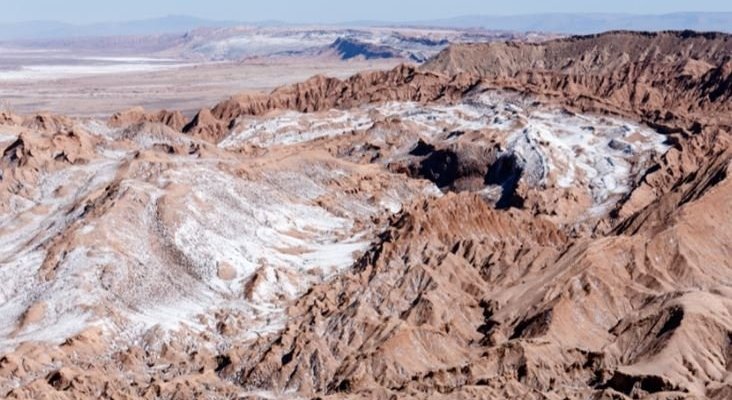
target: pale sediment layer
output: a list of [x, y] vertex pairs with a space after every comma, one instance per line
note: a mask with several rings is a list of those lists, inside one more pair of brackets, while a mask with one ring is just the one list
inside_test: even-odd
[[267, 94], [235, 96], [189, 120], [176, 113], [131, 110], [102, 123], [51, 116], [24, 117], [2, 114], [1, 249], [3, 352], [0, 368], [1, 393], [8, 398], [227, 398], [231, 397], [428, 398], [728, 398], [732, 392], [730, 369], [732, 218], [729, 181], [732, 80], [730, 36], [718, 34], [621, 32], [533, 44], [499, 44], [451, 47], [422, 68], [404, 67], [337, 80], [320, 77]]

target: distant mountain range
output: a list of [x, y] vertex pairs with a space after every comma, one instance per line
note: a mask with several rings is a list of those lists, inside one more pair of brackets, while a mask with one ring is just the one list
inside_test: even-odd
[[[690, 30], [732, 32], [732, 12], [708, 13], [689, 12], [657, 15], [611, 14], [544, 14], [501, 16], [480, 15], [455, 17], [446, 19], [397, 23], [376, 21], [364, 21], [336, 24], [340, 26], [408, 26], [432, 27], [469, 28], [516, 31], [535, 31], [561, 33], [593, 33], [611, 30]], [[121, 36], [182, 33], [201, 27], [215, 28], [244, 25], [265, 27], [289, 25], [295, 26], [304, 24], [291, 24], [279, 21], [267, 21], [253, 22], [209, 20], [190, 16], [173, 15], [159, 18], [132, 21], [78, 25], [55, 21], [33, 21], [17, 23], [0, 23], [0, 41], [36, 40], [41, 39], [62, 39], [80, 37]]]
[[0, 23], [0, 40], [7, 41], [49, 39], [61, 39], [81, 37], [120, 36], [182, 33], [201, 27], [228, 27], [242, 25], [242, 22], [209, 20], [195, 17], [174, 15], [159, 18], [131, 21], [78, 25], [55, 21], [33, 21], [18, 23]]
[[596, 33], [613, 30], [635, 30], [650, 31], [673, 30], [687, 30], [732, 32], [732, 12], [708, 13], [692, 12], [655, 15], [613, 14], [545, 14], [502, 16], [467, 16], [429, 21], [418, 21], [413, 24], [421, 26], [427, 25], [440, 27], [467, 28], [471, 27], [487, 29], [521, 31], [535, 31], [576, 34]]

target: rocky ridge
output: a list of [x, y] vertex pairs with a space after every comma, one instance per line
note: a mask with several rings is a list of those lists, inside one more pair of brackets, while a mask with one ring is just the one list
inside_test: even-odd
[[[166, 190], [156, 211], [167, 228], [178, 226], [179, 200], [187, 190], [162, 183], [159, 168], [196, 175], [183, 167], [192, 159], [215, 160], [229, 179], [259, 180], [278, 171], [299, 171], [318, 163], [344, 173], [308, 176], [342, 197], [315, 196], [310, 203], [341, 219], [364, 206], [360, 219], [340, 234], [374, 233], [351, 266], [282, 300], [286, 314], [277, 328], [246, 338], [252, 318], [235, 322], [217, 314], [217, 334], [182, 329], [162, 343], [149, 338], [118, 348], [106, 359], [109, 343], [99, 328], [89, 328], [58, 345], [41, 340], [20, 344], [0, 360], [0, 384], [9, 398], [145, 397], [150, 398], [240, 397], [425, 398], [728, 398], [732, 392], [730, 376], [732, 216], [729, 181], [732, 79], [730, 35], [684, 32], [640, 33], [618, 32], [532, 44], [454, 45], [423, 66], [360, 74], [344, 81], [320, 77], [269, 94], [236, 96], [200, 113], [181, 127], [181, 117], [136, 111], [118, 115], [113, 121], [131, 156], [115, 173]], [[663, 151], [638, 151], [645, 139], [640, 129], [608, 130], [607, 153], [631, 151], [627, 188], [593, 219], [579, 221], [569, 210], [590, 207], [592, 180], [574, 179], [567, 188], [553, 172], [574, 166], [552, 152], [565, 136], [574, 151], [591, 149], [577, 138], [598, 136], [600, 120], [593, 120], [575, 137], [533, 127], [546, 118], [547, 106], [566, 118], [599, 114], [647, 125], [665, 136]], [[3, 151], [3, 192], [32, 199], [39, 171], [62, 171], [69, 165], [93, 165], [109, 134], [87, 133], [71, 121], [49, 116], [26, 118], [6, 115], [1, 119], [17, 133]], [[104, 218], [124, 179], [93, 195], [79, 189], [93, 218]], [[509, 102], [502, 111], [489, 111], [477, 96], [508, 90], [526, 100]], [[16, 336], [45, 317], [47, 304], [36, 300], [22, 312]], [[273, 273], [286, 288], [288, 269], [274, 267], [244, 281], [244, 297]], [[209, 272], [181, 249], [163, 254], [187, 258], [185, 274], [200, 282]], [[321, 116], [339, 133], [286, 141], [320, 125], [306, 116]], [[508, 184], [521, 201], [502, 204], [490, 192]], [[48, 255], [41, 270], [48, 281], [66, 269]], [[293, 202], [286, 179], [274, 182], [267, 193]], [[373, 207], [372, 195], [401, 202], [389, 212]], [[358, 114], [338, 123], [338, 111], [361, 110], [370, 119], [360, 126]], [[532, 157], [549, 167], [547, 173], [527, 174]], [[50, 253], [66, 257], [63, 240], [53, 239]], [[405, 183], [415, 188], [393, 197], [385, 194]], [[304, 113], [293, 121], [279, 115], [284, 109]], [[396, 111], [371, 104], [415, 104]], [[218, 267], [221, 280], [241, 266]], [[274, 131], [258, 125], [285, 119]], [[504, 124], [519, 136], [505, 137]], [[223, 346], [199, 346], [195, 343], [227, 343]], [[470, 106], [482, 111], [473, 121]], [[523, 116], [535, 102], [542, 107]], [[420, 120], [420, 110], [434, 117]], [[146, 203], [138, 197], [128, 207]], [[200, 219], [199, 230], [211, 223]]]

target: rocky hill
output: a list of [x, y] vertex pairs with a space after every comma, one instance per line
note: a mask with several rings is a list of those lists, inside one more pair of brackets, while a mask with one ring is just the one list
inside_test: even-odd
[[421, 67], [403, 66], [390, 71], [362, 73], [345, 80], [318, 77], [265, 94], [234, 96], [186, 121], [180, 113], [131, 110], [104, 121], [3, 114], [0, 227], [1, 321], [0, 395], [10, 398], [517, 398], [624, 399], [731, 398], [732, 381], [732, 180], [728, 179], [732, 152], [732, 43], [726, 34], [683, 32], [614, 32], [535, 43], [499, 43], [451, 46]]

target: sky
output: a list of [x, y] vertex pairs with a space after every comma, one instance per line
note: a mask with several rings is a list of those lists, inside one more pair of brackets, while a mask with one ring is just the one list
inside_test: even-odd
[[704, 11], [709, 12], [732, 11], [732, 0], [612, 0], [608, 1], [574, 0], [553, 1], [549, 0], [340, 0], [0, 0], [2, 7], [0, 22], [18, 22], [38, 20], [51, 20], [83, 24], [98, 22], [132, 20], [159, 17], [169, 15], [190, 15], [208, 19], [231, 20], [250, 22], [269, 20], [301, 23], [316, 22], [326, 23], [370, 20], [389, 21], [408, 21], [425, 20], [477, 14], [494, 15], [525, 14], [555, 12], [570, 12], [585, 13], [592, 12], [658, 14], [685, 11]]

